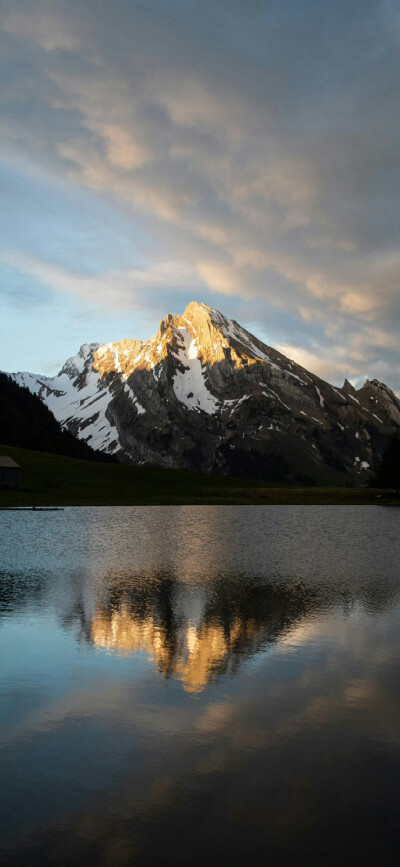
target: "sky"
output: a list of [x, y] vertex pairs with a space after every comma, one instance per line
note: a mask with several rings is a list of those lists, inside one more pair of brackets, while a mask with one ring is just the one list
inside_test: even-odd
[[53, 374], [85, 342], [151, 337], [167, 312], [181, 313], [190, 300], [203, 301], [235, 319], [275, 347], [334, 384], [376, 378], [400, 391], [400, 110], [400, 6], [393, 0], [212, 0], [2, 0], [0, 14], [0, 368]]

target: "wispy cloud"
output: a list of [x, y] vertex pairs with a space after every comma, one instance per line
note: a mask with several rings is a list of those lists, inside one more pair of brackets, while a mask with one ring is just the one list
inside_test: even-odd
[[[5, 162], [13, 166], [17, 156], [26, 173], [26, 187], [12, 186], [13, 210], [23, 212], [26, 198], [31, 227], [36, 206], [38, 231], [26, 232], [24, 218], [6, 247], [19, 271], [58, 291], [110, 308], [113, 304], [148, 309], [151, 299], [157, 312], [172, 291], [182, 295], [182, 305], [196, 297], [212, 297], [227, 313], [258, 322], [270, 340], [294, 347], [330, 378], [385, 374], [390, 384], [399, 387], [400, 349], [396, 342], [400, 324], [398, 240], [399, 132], [397, 123], [399, 14], [394, 3], [369, 0], [361, 6], [353, 0], [260, 3], [254, 0], [245, 7], [236, 0], [217, 6], [208, 2], [127, 4], [124, 0], [90, 2], [5, 0], [0, 19], [3, 52], [1, 126]], [[44, 207], [52, 177], [61, 184], [47, 241]], [[89, 196], [79, 218], [70, 196]], [[56, 224], [66, 226], [64, 244], [54, 238]], [[88, 203], [98, 202], [98, 215]]]

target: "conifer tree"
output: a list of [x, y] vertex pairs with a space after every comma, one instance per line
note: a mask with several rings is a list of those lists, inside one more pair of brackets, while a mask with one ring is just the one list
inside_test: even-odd
[[376, 474], [375, 482], [378, 487], [395, 489], [396, 491], [400, 491], [400, 432], [396, 432], [392, 437], [385, 450], [379, 467]]

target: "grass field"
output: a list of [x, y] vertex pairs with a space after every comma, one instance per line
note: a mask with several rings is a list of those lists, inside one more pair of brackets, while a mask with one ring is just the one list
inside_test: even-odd
[[303, 487], [285, 486], [256, 481], [185, 471], [90, 462], [61, 456], [0, 445], [0, 454], [12, 457], [22, 466], [21, 490], [0, 490], [0, 507], [14, 506], [73, 505], [121, 505], [210, 504], [373, 504], [381, 503], [400, 504], [400, 497], [391, 492], [365, 488]]

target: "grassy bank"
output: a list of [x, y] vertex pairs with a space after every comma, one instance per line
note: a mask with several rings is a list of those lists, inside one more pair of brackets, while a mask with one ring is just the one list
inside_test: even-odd
[[61, 505], [131, 505], [198, 504], [367, 504], [384, 502], [399, 504], [400, 498], [387, 492], [364, 488], [307, 488], [277, 485], [186, 471], [96, 463], [40, 452], [0, 445], [0, 454], [10, 456], [22, 466], [21, 487], [19, 491], [0, 490], [0, 506]]

